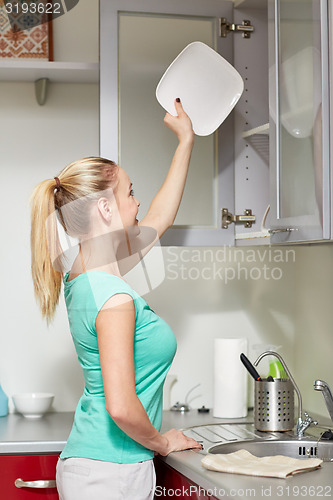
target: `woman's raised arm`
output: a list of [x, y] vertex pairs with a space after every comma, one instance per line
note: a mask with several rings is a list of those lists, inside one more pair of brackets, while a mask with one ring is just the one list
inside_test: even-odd
[[179, 143], [174, 155], [169, 171], [160, 189], [152, 201], [147, 214], [141, 221], [140, 225], [154, 228], [160, 238], [164, 233], [173, 223], [177, 214], [183, 193], [187, 176], [194, 140], [194, 134], [191, 121], [183, 109], [180, 100], [176, 99], [175, 104], [178, 117], [166, 113], [164, 120], [165, 125], [173, 131], [178, 137]]

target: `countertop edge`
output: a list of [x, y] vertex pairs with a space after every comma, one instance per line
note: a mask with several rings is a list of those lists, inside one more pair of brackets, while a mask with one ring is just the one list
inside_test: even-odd
[[64, 447], [67, 441], [25, 441], [21, 442], [17, 441], [17, 442], [0, 443], [0, 455], [14, 455], [37, 454], [60, 454]]

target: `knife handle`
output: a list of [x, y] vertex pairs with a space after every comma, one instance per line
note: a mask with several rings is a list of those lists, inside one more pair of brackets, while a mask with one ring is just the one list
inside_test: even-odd
[[259, 374], [255, 368], [246, 356], [242, 353], [241, 352], [240, 358], [242, 362], [250, 374], [256, 381], [260, 381], [262, 380]]

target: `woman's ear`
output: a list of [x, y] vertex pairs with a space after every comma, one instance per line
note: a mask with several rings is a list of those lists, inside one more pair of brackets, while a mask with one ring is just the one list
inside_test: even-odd
[[103, 197], [98, 200], [97, 204], [98, 210], [103, 219], [107, 222], [111, 222], [112, 216], [111, 206], [110, 202], [107, 198]]

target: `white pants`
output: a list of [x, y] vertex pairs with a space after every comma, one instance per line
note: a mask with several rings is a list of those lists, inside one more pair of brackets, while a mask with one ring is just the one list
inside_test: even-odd
[[72, 457], [74, 458], [60, 459], [57, 464], [56, 481], [60, 500], [153, 500], [156, 481], [155, 471], [154, 467], [153, 460], [130, 464], [121, 464], [90, 459]]

